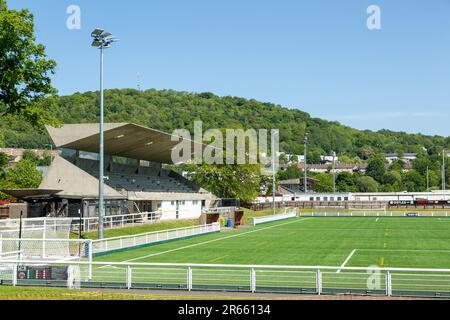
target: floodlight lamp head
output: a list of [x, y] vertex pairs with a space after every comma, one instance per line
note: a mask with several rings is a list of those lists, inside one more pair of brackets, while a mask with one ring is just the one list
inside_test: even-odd
[[111, 36], [112, 34], [112, 33], [105, 31], [104, 31], [99, 35], [103, 38], [107, 38]]
[[91, 34], [92, 37], [99, 37], [103, 32], [104, 34], [104, 30], [102, 29], [96, 28]]
[[92, 46], [95, 47], [100, 47], [102, 44], [102, 42], [97, 39], [94, 39], [93, 43], [92, 41]]

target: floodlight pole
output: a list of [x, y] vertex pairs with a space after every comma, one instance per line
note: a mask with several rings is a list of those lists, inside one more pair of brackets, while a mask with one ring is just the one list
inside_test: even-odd
[[305, 131], [304, 142], [304, 192], [306, 195], [308, 191], [307, 182], [307, 145], [308, 135]]
[[100, 134], [99, 149], [99, 214], [98, 237], [99, 239], [103, 239], [103, 235], [104, 207], [104, 123], [104, 92], [103, 94], [104, 86], [103, 72], [104, 68], [104, 44], [101, 44], [100, 49], [100, 123], [99, 128]]
[[443, 149], [442, 158], [442, 184], [443, 200], [445, 200], [446, 199], [445, 194], [446, 188], [445, 166], [445, 149]]
[[100, 104], [99, 145], [99, 197], [98, 214], [99, 218], [98, 227], [98, 238], [103, 239], [104, 206], [104, 138], [104, 74], [104, 50], [110, 47], [112, 43], [118, 41], [112, 34], [101, 29], [96, 29], [90, 34], [94, 39], [92, 46], [99, 48], [100, 52]]
[[276, 213], [276, 189], [275, 185], [276, 181], [275, 174], [275, 133], [272, 133], [271, 145], [272, 145], [272, 190], [272, 212], [274, 216]]
[[332, 177], [333, 177], [332, 181], [333, 193], [336, 193], [336, 183], [335, 185], [336, 181], [336, 152], [333, 152], [333, 162]]

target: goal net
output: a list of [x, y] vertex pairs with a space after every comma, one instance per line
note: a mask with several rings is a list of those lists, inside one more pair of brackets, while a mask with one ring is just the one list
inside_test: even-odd
[[58, 261], [73, 260], [90, 259], [92, 255], [92, 240], [76, 239], [41, 239], [9, 238], [0, 238], [0, 262], [11, 261], [22, 261], [26, 260], [37, 261]]
[[9, 219], [0, 221], [0, 237], [5, 238], [16, 238], [39, 239], [69, 239], [69, 235], [73, 224], [73, 219], [69, 218], [32, 218], [30, 219], [22, 219], [22, 223], [19, 219]]
[[32, 218], [30, 219], [11, 219], [0, 221], [0, 260], [4, 261], [7, 260], [58, 260], [79, 259], [89, 256], [89, 240], [73, 240], [69, 239], [71, 227], [73, 223], [73, 219], [67, 218]]

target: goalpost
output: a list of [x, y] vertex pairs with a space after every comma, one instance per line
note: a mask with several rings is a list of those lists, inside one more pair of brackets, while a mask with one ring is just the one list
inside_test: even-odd
[[0, 261], [11, 259], [11, 257], [26, 260], [41, 260], [46, 261], [79, 259], [88, 258], [92, 249], [92, 241], [81, 239], [69, 239], [71, 229], [73, 222], [72, 218], [28, 218], [23, 219], [9, 219], [0, 221]]
[[0, 261], [15, 260], [33, 260], [52, 261], [79, 260], [86, 259], [91, 260], [92, 256], [92, 240], [88, 239], [40, 239], [18, 238], [0, 238]]

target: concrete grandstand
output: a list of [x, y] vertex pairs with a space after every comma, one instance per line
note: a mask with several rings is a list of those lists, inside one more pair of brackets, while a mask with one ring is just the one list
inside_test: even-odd
[[[105, 207], [106, 215], [115, 215], [145, 212], [161, 212], [161, 220], [180, 219], [198, 219], [205, 210], [215, 200], [215, 196], [173, 171], [164, 168], [164, 164], [173, 164], [171, 157], [172, 149], [179, 141], [173, 141], [171, 134], [129, 123], [105, 123], [105, 161], [104, 165], [105, 179]], [[27, 217], [51, 216], [82, 217], [93, 217], [98, 215], [98, 205], [99, 167], [98, 154], [99, 128], [98, 124], [69, 124], [59, 128], [47, 127], [50, 136], [54, 143], [62, 152], [54, 158], [51, 165], [44, 171], [42, 184], [36, 189], [4, 190], [4, 192], [27, 202]]]

